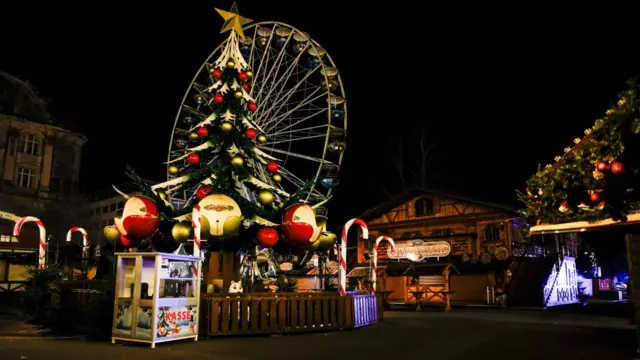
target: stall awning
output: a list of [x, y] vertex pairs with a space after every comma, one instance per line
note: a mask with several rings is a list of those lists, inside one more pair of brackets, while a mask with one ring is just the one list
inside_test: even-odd
[[365, 277], [369, 277], [371, 273], [371, 269], [368, 267], [357, 267], [353, 269], [347, 274], [348, 279], [349, 278]]
[[530, 232], [531, 235], [540, 235], [554, 233], [579, 232], [594, 230], [602, 230], [610, 228], [617, 228], [625, 226], [640, 225], [640, 213], [628, 215], [628, 219], [626, 222], [614, 221], [610, 219], [606, 219], [598, 222], [591, 222], [583, 221], [558, 224], [549, 224], [539, 225], [531, 227]]

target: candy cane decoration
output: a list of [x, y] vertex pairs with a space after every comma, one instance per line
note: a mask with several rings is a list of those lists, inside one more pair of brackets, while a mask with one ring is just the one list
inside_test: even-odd
[[[193, 207], [192, 214], [192, 226], [194, 230], [194, 237], [193, 256], [200, 258], [201, 234], [201, 228], [200, 207], [198, 203]], [[200, 273], [200, 264], [201, 262], [199, 258], [195, 271], [196, 278], [198, 278]]]
[[378, 245], [383, 239], [389, 242], [391, 247], [395, 250], [396, 249], [394, 241], [391, 237], [385, 236], [384, 235], [377, 238], [373, 246], [373, 260], [372, 271], [371, 275], [372, 285], [371, 294], [376, 295], [377, 268]]
[[15, 224], [13, 231], [13, 236], [19, 237], [21, 230], [24, 223], [31, 222], [35, 222], [39, 229], [39, 233], [40, 237], [39, 242], [39, 252], [38, 269], [44, 269], [46, 265], [46, 230], [42, 222], [38, 218], [31, 216], [25, 216], [27, 217], [20, 218]]
[[340, 272], [339, 279], [339, 289], [341, 297], [346, 295], [346, 276], [347, 266], [346, 262], [347, 256], [347, 234], [350, 227], [354, 224], [358, 225], [361, 227], [364, 239], [368, 239], [368, 228], [366, 224], [362, 219], [355, 218], [348, 221], [345, 225], [342, 231], [341, 237], [340, 256], [340, 261], [339, 268]]
[[83, 262], [87, 258], [88, 236], [86, 230], [80, 227], [72, 227], [68, 232], [66, 238], [66, 242], [71, 242], [71, 237], [73, 232], [79, 232], [82, 234], [83, 238], [82, 256]]

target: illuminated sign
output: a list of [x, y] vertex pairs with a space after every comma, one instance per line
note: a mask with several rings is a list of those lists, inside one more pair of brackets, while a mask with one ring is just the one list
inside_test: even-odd
[[421, 261], [426, 258], [436, 258], [448, 256], [451, 252], [451, 245], [447, 242], [443, 241], [427, 242], [420, 240], [415, 240], [404, 243], [396, 243], [394, 248], [390, 246], [387, 250], [387, 254], [390, 259], [408, 259], [412, 261]]
[[562, 263], [558, 270], [558, 262], [553, 267], [543, 291], [544, 291], [545, 306], [549, 307], [561, 305], [575, 304], [579, 302], [578, 297], [578, 275], [577, 275], [575, 259], [571, 257], [564, 257], [564, 259], [557, 261]]
[[292, 270], [293, 266], [292, 263], [288, 262], [286, 262], [281, 264], [280, 265], [280, 269], [283, 271], [288, 271]]

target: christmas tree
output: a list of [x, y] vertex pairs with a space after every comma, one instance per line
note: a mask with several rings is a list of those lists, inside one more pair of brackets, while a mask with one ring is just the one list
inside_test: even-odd
[[[131, 197], [121, 192], [128, 199], [121, 217], [115, 219], [115, 227], [105, 228], [105, 235], [112, 240], [118, 238], [125, 247], [139, 247], [144, 239], [157, 248], [162, 244], [184, 242], [192, 237], [191, 216], [194, 205], [201, 207], [203, 239], [224, 240], [240, 238], [235, 244], [245, 248], [255, 247], [254, 238], [264, 247], [273, 247], [280, 237], [279, 229], [290, 244], [309, 246], [320, 238], [322, 228], [316, 224], [314, 210], [305, 202], [314, 184], [314, 180], [304, 182], [295, 193], [288, 193], [278, 186], [282, 178], [279, 172], [279, 159], [260, 150], [257, 145], [268, 142], [265, 132], [252, 121], [252, 116], [258, 109], [251, 92], [252, 70], [241, 53], [239, 43], [244, 37], [242, 26], [252, 21], [239, 15], [235, 3], [231, 11], [216, 10], [226, 20], [222, 32], [230, 31], [217, 60], [208, 64], [209, 86], [195, 86], [194, 98], [196, 105], [184, 118], [193, 124], [185, 139], [190, 145], [186, 154], [171, 158], [168, 163], [168, 171], [172, 178], [168, 181], [153, 185], [136, 174], [132, 168], [127, 167], [127, 174], [144, 195]], [[178, 206], [170, 200], [175, 194], [192, 194]], [[237, 236], [243, 231], [248, 236]]]
[[627, 215], [640, 208], [640, 85], [635, 78], [628, 81], [628, 88], [619, 94], [619, 98], [607, 112], [604, 117], [597, 120], [592, 128], [585, 130], [585, 137], [574, 139], [574, 147], [567, 147], [564, 154], [555, 158], [555, 163], [540, 169], [527, 183], [526, 193], [519, 192], [519, 198], [526, 204], [528, 214], [539, 223], [557, 223], [575, 221], [594, 221], [610, 218], [616, 221], [627, 221]]

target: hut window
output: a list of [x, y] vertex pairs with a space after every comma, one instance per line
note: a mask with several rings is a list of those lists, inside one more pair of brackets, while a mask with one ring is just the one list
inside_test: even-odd
[[421, 198], [416, 200], [414, 205], [415, 215], [418, 216], [429, 216], [434, 214], [434, 203], [432, 199], [425, 198]]
[[486, 241], [492, 242], [501, 240], [500, 239], [500, 231], [497, 225], [493, 224], [488, 224], [490, 225], [487, 225], [484, 231], [484, 236]]

